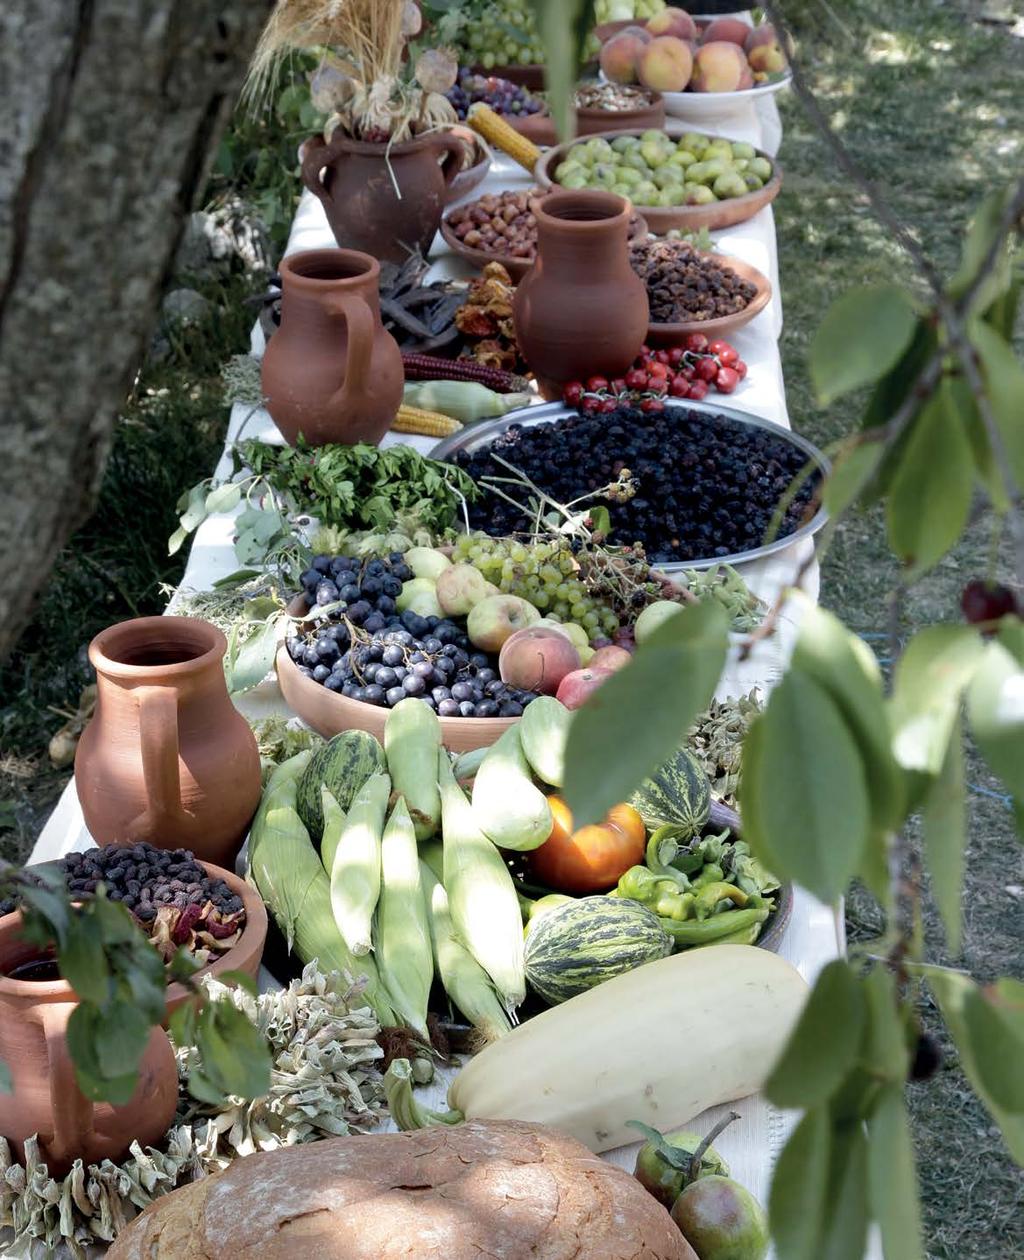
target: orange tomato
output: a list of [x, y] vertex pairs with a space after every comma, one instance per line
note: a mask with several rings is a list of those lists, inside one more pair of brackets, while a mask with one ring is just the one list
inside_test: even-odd
[[576, 894], [604, 892], [615, 886], [622, 874], [631, 867], [643, 862], [646, 839], [645, 826], [639, 813], [626, 803], [615, 804], [602, 822], [575, 829], [572, 816], [564, 800], [555, 795], [547, 798], [554, 819], [551, 834], [543, 844], [529, 854], [531, 875], [542, 884], [557, 891]]

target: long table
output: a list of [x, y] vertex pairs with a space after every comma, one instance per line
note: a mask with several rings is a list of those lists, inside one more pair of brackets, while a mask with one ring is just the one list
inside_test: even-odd
[[[745, 223], [713, 234], [720, 249], [755, 266], [771, 279], [774, 295], [764, 311], [731, 338], [750, 369], [746, 379], [728, 403], [790, 428], [777, 338], [783, 325], [774, 220], [770, 206]], [[731, 1105], [742, 1117], [715, 1142], [732, 1171], [762, 1202], [766, 1201], [771, 1169], [795, 1118], [756, 1096]], [[792, 917], [779, 951], [812, 983], [819, 969], [845, 949], [842, 907], [829, 907], [797, 888]], [[238, 567], [232, 544], [236, 511], [208, 518], [196, 532], [180, 589], [205, 590]], [[780, 674], [798, 628], [792, 618], [783, 617], [777, 634], [742, 664], [732, 652], [718, 689], [719, 696], [744, 694], [756, 686], [766, 691]], [[71, 781], [34, 847], [30, 861], [43, 861], [92, 846]], [[742, 568], [749, 587], [768, 602], [790, 583], [812, 544], [808, 539]], [[782, 135], [774, 98], [766, 98], [741, 119], [731, 118], [719, 127], [698, 127], [747, 140], [774, 155]], [[331, 246], [335, 243], [319, 201], [307, 192], [302, 197], [292, 227], [286, 253]], [[229, 447], [241, 435], [279, 442], [280, 436], [267, 412], [237, 405], [232, 408], [225, 447], [215, 473], [226, 478], [231, 470]], [[273, 676], [235, 701], [249, 718], [289, 713]], [[532, 186], [528, 174], [505, 158], [497, 158], [483, 184], [469, 195], [469, 200], [490, 191]], [[439, 234], [431, 251], [432, 276], [464, 278], [473, 273], [464, 260], [450, 253]], [[440, 1105], [452, 1073], [444, 1071], [424, 1094], [429, 1105]], [[387, 435], [383, 444], [409, 443], [427, 454], [435, 441], [426, 437]], [[604, 1158], [631, 1170], [638, 1144], [609, 1152]], [[691, 1127], [705, 1133], [726, 1109], [716, 1108], [701, 1115]], [[813, 599], [818, 593], [818, 567], [813, 564], [804, 579], [803, 587]], [[264, 340], [258, 323], [252, 332], [252, 354], [260, 356]], [[686, 1045], [680, 1037], [679, 1071], [686, 1072]], [[688, 125], [676, 123], [669, 129], [684, 130]], [[166, 612], [176, 610], [173, 598]]]

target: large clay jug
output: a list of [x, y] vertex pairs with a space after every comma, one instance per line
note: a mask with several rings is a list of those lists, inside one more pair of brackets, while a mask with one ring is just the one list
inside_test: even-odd
[[137, 1085], [131, 1100], [120, 1106], [89, 1101], [78, 1088], [66, 1041], [66, 1027], [78, 1000], [70, 985], [62, 979], [37, 980], [12, 978], [11, 974], [40, 959], [39, 947], [22, 940], [20, 913], [0, 917], [0, 1056], [12, 1074], [13, 1092], [0, 1095], [0, 1134], [12, 1142], [17, 1158], [24, 1160], [24, 1139], [39, 1134], [41, 1155], [53, 1176], [63, 1176], [76, 1158], [87, 1164], [105, 1159], [119, 1161], [136, 1139], [143, 1146], [157, 1144], [172, 1124], [178, 1096], [178, 1076], [173, 1052], [164, 1030], [153, 1028], [141, 1063]]
[[537, 259], [517, 287], [513, 305], [514, 328], [520, 351], [535, 374], [544, 397], [557, 399], [566, 383], [599, 374], [611, 378], [625, 374], [645, 341], [650, 316], [645, 286], [630, 266], [627, 239], [631, 207], [628, 201], [612, 193], [594, 190], [554, 192], [532, 203], [537, 225]]
[[269, 412], [285, 438], [294, 445], [300, 435], [309, 444], [379, 442], [390, 426], [402, 401], [404, 373], [399, 346], [381, 324], [379, 298], [379, 263], [369, 255], [351, 250], [330, 249], [299, 252], [281, 262], [282, 297], [280, 326], [267, 345], [262, 364], [262, 387]]
[[307, 187], [321, 200], [338, 246], [366, 251], [378, 259], [403, 263], [414, 250], [426, 255], [440, 224], [448, 186], [462, 168], [468, 148], [458, 136], [448, 131], [428, 132], [404, 142], [392, 144], [370, 143], [351, 139], [338, 130], [328, 142], [317, 136], [306, 142], [302, 155], [302, 178]]
[[98, 844], [128, 844], [143, 840], [162, 848], [189, 848], [201, 859], [232, 869], [261, 792], [260, 760], [252, 730], [228, 697], [222, 662], [227, 640], [218, 628], [200, 619], [165, 616], [124, 621], [99, 633], [89, 646], [89, 656], [97, 675], [98, 692], [95, 715], [80, 739], [75, 765], [76, 785], [87, 829]]

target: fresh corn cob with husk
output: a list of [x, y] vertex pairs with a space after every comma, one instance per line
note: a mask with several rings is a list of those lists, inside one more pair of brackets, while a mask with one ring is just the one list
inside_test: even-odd
[[449, 898], [451, 913], [457, 934], [493, 981], [509, 1015], [525, 998], [525, 970], [522, 920], [513, 880], [497, 848], [477, 827], [471, 805], [455, 780], [447, 752], [442, 748], [439, 754], [439, 783], [442, 804], [443, 882]]
[[248, 854], [249, 876], [263, 898], [288, 945], [304, 964], [316, 959], [322, 972], [336, 970], [365, 980], [364, 996], [384, 1027], [400, 1024], [371, 956], [358, 958], [349, 951], [336, 925], [331, 908], [329, 879], [296, 810], [297, 778], [278, 773], [309, 754], [302, 753], [275, 771], [276, 788], [266, 793], [250, 830]]
[[346, 823], [346, 813], [326, 785], [321, 785], [322, 814], [324, 819], [320, 847], [321, 860], [327, 875], [331, 876], [337, 848]]
[[[331, 903], [335, 921], [349, 949], [358, 957], [367, 954], [372, 947], [372, 918], [379, 897], [381, 881], [381, 839], [392, 781], [386, 773], [371, 776], [357, 794], [347, 816], [343, 820], [330, 874]], [[331, 803], [340, 813], [340, 809], [326, 788], [322, 788], [325, 804], [325, 843], [332, 820], [327, 812]]]
[[462, 423], [450, 416], [434, 411], [430, 411], [402, 403], [391, 425], [391, 431], [399, 433], [418, 434], [428, 436], [446, 437], [462, 429]]
[[376, 952], [393, 1005], [409, 1026], [429, 1041], [426, 1019], [429, 995], [433, 974], [433, 960], [427, 911], [420, 879], [420, 867], [413, 824], [403, 797], [398, 797], [381, 840], [381, 886], [375, 928]]
[[509, 125], [503, 118], [481, 101], [470, 106], [467, 118], [468, 125], [491, 144], [499, 148], [532, 174], [542, 155], [539, 148]]
[[490, 978], [455, 933], [447, 893], [428, 864], [421, 860], [421, 875], [425, 899], [430, 915], [430, 931], [437, 974], [451, 1000], [477, 1031], [481, 1044], [487, 1044], [510, 1031], [511, 1025]]
[[502, 416], [511, 410], [529, 405], [535, 396], [527, 392], [500, 394], [477, 382], [438, 379], [408, 383], [404, 386], [404, 406], [436, 411], [465, 423], [471, 423], [485, 418]]

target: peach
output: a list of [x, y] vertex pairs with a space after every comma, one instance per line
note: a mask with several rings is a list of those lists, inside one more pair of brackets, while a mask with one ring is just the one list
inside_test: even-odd
[[583, 668], [567, 674], [560, 683], [555, 696], [567, 709], [575, 710], [581, 707], [593, 692], [599, 688], [612, 674], [611, 670]]
[[580, 668], [580, 657], [576, 648], [566, 635], [557, 630], [535, 626], [517, 631], [504, 642], [499, 655], [499, 672], [502, 680], [514, 687], [553, 695], [564, 677]]
[[701, 46], [695, 58], [691, 83], [692, 90], [702, 92], [725, 92], [738, 90], [749, 70], [743, 50], [736, 44], [726, 41], [716, 41]]
[[706, 45], [713, 42], [724, 41], [743, 47], [752, 30], [750, 24], [734, 18], [720, 18], [710, 23], [701, 37], [701, 43]]
[[642, 28], [627, 28], [611, 38], [602, 46], [599, 59], [601, 69], [606, 77], [613, 82], [626, 84], [636, 82], [638, 61], [646, 45], [652, 37]]
[[753, 88], [756, 82], [764, 80], [757, 80], [749, 65], [744, 70], [741, 80], [737, 86], [737, 90], [745, 90]]
[[753, 72], [768, 74], [781, 72], [786, 68], [787, 59], [773, 27], [769, 23], [754, 29], [745, 46], [750, 67]]
[[658, 36], [643, 49], [637, 67], [639, 80], [644, 87], [661, 92], [681, 92], [688, 86], [693, 69], [694, 60], [689, 44], [674, 36]]
[[692, 17], [684, 10], [680, 8], [669, 6], [649, 19], [646, 24], [646, 29], [654, 36], [669, 35], [688, 41], [697, 39], [697, 26]]

